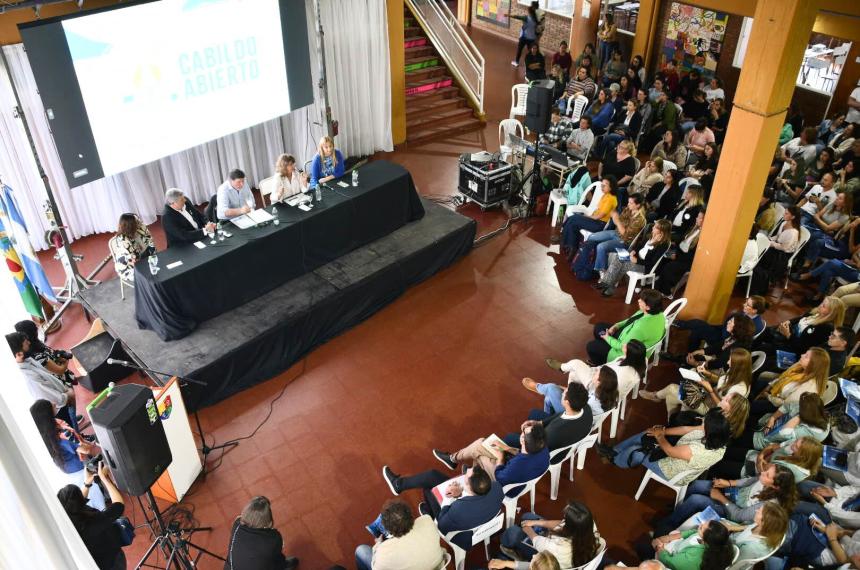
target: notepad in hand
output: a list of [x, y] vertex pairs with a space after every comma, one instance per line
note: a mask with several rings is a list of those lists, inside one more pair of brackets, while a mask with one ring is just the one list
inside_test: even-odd
[[721, 518], [717, 512], [710, 506], [708, 506], [702, 511], [695, 515], [693, 519], [697, 526], [707, 521], [720, 521]]
[[630, 254], [628, 250], [624, 248], [620, 247], [616, 247], [615, 251], [620, 261], [628, 261], [630, 258]]
[[467, 495], [466, 488], [466, 475], [462, 475], [448, 480], [436, 486], [431, 490], [441, 508], [452, 503], [459, 497], [448, 497], [446, 494], [449, 486], [454, 483], [459, 483], [463, 490], [461, 497]]
[[839, 378], [839, 384], [840, 390], [845, 398], [848, 399], [860, 400], [860, 385], [853, 381], [848, 379], [843, 378]]

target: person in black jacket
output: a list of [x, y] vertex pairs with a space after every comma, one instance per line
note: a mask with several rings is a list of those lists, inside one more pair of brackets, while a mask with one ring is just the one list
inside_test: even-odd
[[[589, 392], [581, 383], [571, 382], [562, 394], [563, 412], [553, 414], [537, 409], [531, 411], [527, 421], [523, 423], [522, 428], [539, 423], [543, 424], [547, 446], [551, 451], [569, 446], [582, 440], [589, 434], [592, 428], [593, 414], [588, 404]], [[503, 438], [506, 444], [513, 446], [518, 444], [519, 433], [510, 433]]]
[[672, 232], [674, 241], [679, 241], [694, 227], [696, 219], [699, 213], [704, 210], [704, 187], [689, 183], [684, 190], [681, 202], [676, 206], [671, 214], [667, 217], [672, 224]]
[[684, 235], [677, 244], [672, 247], [666, 255], [666, 260], [661, 263], [656, 273], [657, 277], [655, 288], [665, 295], [670, 295], [684, 274], [689, 271], [692, 265], [705, 215], [704, 209], [696, 215], [694, 227]]
[[165, 194], [166, 203], [162, 215], [162, 225], [166, 236], [168, 248], [183, 243], [192, 243], [204, 239], [204, 230], [209, 233], [214, 232], [215, 224], [207, 221], [203, 214], [195, 208], [187, 206], [187, 199], [182, 191], [176, 188], [170, 188]]
[[663, 174], [663, 181], [655, 184], [650, 188], [646, 196], [646, 200], [651, 210], [647, 216], [648, 221], [654, 221], [660, 219], [668, 219], [680, 200], [683, 194], [679, 184], [682, 174], [676, 169], [668, 169]]
[[629, 257], [623, 259], [616, 253], [609, 253], [610, 262], [607, 269], [595, 287], [602, 291], [603, 296], [608, 297], [613, 295], [618, 284], [626, 275], [628, 271], [635, 271], [645, 274], [649, 274], [656, 263], [667, 252], [670, 242], [671, 226], [668, 220], [662, 219], [653, 224], [650, 233], [650, 238], [644, 238], [649, 235], [646, 231], [642, 233], [639, 239], [634, 241], [628, 249]]
[[98, 467], [98, 476], [101, 483], [107, 491], [112, 502], [102, 512], [87, 505], [87, 495], [93, 483], [93, 475], [89, 474], [85, 480], [84, 490], [75, 485], [67, 485], [58, 491], [57, 497], [95, 562], [99, 570], [126, 570], [126, 559], [122, 550], [119, 527], [114, 522], [124, 514], [123, 498], [117, 489], [105, 464], [101, 462]]
[[232, 525], [224, 570], [291, 570], [299, 566], [299, 560], [294, 557], [286, 557], [283, 553], [283, 540], [279, 531], [274, 528], [270, 502], [265, 496], [255, 496], [246, 506]]
[[769, 327], [765, 333], [773, 341], [765, 347], [769, 362], [774, 362], [776, 349], [800, 355], [813, 347], [825, 347], [830, 335], [836, 327], [842, 326], [844, 320], [845, 306], [841, 299], [831, 296], [823, 299], [820, 305], [802, 316], [783, 322], [773, 327]]

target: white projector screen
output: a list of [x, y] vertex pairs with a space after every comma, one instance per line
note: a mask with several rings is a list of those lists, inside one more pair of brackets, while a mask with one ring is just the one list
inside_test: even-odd
[[[287, 0], [163, 0], [127, 5], [59, 20], [31, 29], [22, 28], [22, 33], [69, 182], [74, 186], [99, 177], [114, 174], [272, 119], [312, 102], [306, 30], [296, 27], [306, 28], [304, 3]], [[58, 85], [68, 94], [66, 99], [57, 100]], [[302, 83], [300, 90], [289, 82]]]

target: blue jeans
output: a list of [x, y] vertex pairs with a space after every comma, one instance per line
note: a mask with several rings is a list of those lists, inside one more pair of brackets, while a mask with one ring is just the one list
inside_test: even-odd
[[689, 484], [685, 500], [675, 508], [672, 514], [660, 521], [654, 530], [656, 536], [664, 536], [677, 528], [692, 516], [704, 510], [710, 506], [723, 518], [727, 513], [724, 506], [709, 497], [713, 482], [704, 480], [696, 480]]
[[[538, 552], [530, 545], [530, 541], [527, 543], [522, 542], [529, 538], [519, 525], [514, 525], [504, 531], [500, 541], [501, 545], [516, 550], [525, 560], [529, 560]], [[530, 520], [539, 520], [543, 518], [535, 513], [525, 513], [522, 517], [521, 521]], [[547, 531], [542, 527], [531, 527], [539, 534], [543, 534]]]
[[832, 280], [838, 277], [845, 279], [850, 282], [854, 282], [860, 280], [860, 272], [856, 269], [845, 264], [842, 260], [830, 259], [811, 271], [810, 275], [819, 279], [819, 284], [818, 289], [820, 294], [826, 294]]
[[373, 554], [371, 546], [364, 544], [357, 546], [355, 553], [356, 566], [358, 570], [372, 570], [372, 558]]
[[828, 234], [819, 228], [804, 224], [810, 232], [810, 238], [806, 246], [806, 259], [811, 262], [814, 262], [818, 259], [825, 244]]
[[550, 383], [542, 384], [538, 383], [536, 387], [537, 391], [544, 396], [544, 411], [548, 414], [553, 414], [565, 411], [564, 410], [561, 400], [564, 388], [556, 384]]
[[582, 237], [580, 230], [584, 229], [591, 232], [598, 232], [603, 230], [606, 224], [604, 221], [593, 219], [585, 215], [575, 214], [566, 220], [563, 227], [561, 243], [563, 247], [569, 248], [572, 253], [578, 250]]
[[642, 432], [631, 437], [614, 447], [616, 454], [614, 461], [615, 465], [624, 468], [628, 468], [642, 465], [656, 474], [664, 478], [664, 476], [657, 462], [651, 460], [645, 453], [641, 451], [640, 441], [645, 432]]
[[612, 229], [593, 233], [586, 240], [590, 242], [597, 242], [595, 258], [594, 270], [601, 271], [606, 270], [608, 266], [608, 254], [614, 252], [617, 247], [624, 247], [624, 243], [621, 241], [620, 236], [617, 230]]

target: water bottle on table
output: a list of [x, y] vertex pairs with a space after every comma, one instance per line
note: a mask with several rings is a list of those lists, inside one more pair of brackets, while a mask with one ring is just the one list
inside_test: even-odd
[[273, 223], [275, 226], [279, 225], [279, 220], [277, 207], [273, 206], [271, 214], [273, 217]]
[[148, 262], [151, 275], [155, 275], [159, 272], [158, 263], [158, 259], [156, 254], [153, 254], [148, 257]]
[[315, 198], [316, 202], [321, 202], [322, 198], [321, 188], [319, 184], [315, 187]]
[[352, 172], [352, 186], [357, 188], [358, 184], [359, 176], [357, 168], [354, 168]]

